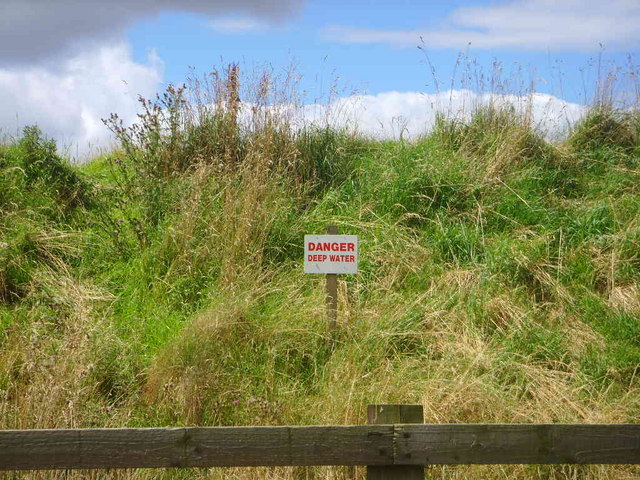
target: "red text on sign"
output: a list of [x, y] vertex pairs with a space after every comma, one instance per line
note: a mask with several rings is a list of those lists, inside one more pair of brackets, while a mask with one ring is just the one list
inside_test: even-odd
[[324, 262], [328, 259], [332, 262], [355, 262], [355, 255], [336, 255], [314, 254], [309, 254], [306, 259], [311, 262]]
[[355, 244], [350, 242], [309, 242], [308, 246], [308, 250], [311, 251], [339, 252], [355, 252]]
[[353, 255], [329, 255], [330, 261], [335, 262], [355, 262], [355, 256]]

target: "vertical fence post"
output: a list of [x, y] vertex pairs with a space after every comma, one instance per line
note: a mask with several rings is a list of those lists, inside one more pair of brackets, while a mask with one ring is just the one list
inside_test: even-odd
[[[367, 424], [396, 424], [423, 423], [423, 405], [386, 404], [369, 405], [367, 412]], [[367, 480], [424, 480], [424, 467], [420, 466], [367, 466]]]
[[[332, 331], [336, 330], [337, 326], [338, 298], [338, 291], [337, 274], [326, 274], [326, 291], [328, 322], [329, 330]], [[331, 225], [327, 227], [327, 234], [334, 235], [338, 234], [338, 226]]]

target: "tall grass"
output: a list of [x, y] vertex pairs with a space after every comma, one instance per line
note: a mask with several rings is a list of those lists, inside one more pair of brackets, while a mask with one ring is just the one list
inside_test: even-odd
[[[530, 112], [501, 104], [480, 105], [468, 119], [440, 117], [435, 129], [414, 142], [380, 142], [317, 125], [293, 126], [290, 111], [296, 100], [291, 86], [264, 75], [248, 85], [235, 64], [143, 103], [138, 125], [127, 127], [115, 115], [106, 121], [121, 141], [122, 149], [79, 169], [64, 167], [85, 188], [90, 201], [68, 203], [65, 191], [28, 189], [18, 155], [22, 142], [0, 149], [1, 181], [0, 278], [13, 278], [0, 300], [1, 343], [0, 364], [0, 428], [198, 425], [358, 424], [368, 403], [422, 403], [427, 422], [630, 422], [640, 413], [638, 370], [640, 363], [640, 205], [637, 115], [598, 103], [562, 144], [549, 144], [531, 122]], [[361, 237], [360, 274], [340, 279], [340, 328], [332, 344], [328, 340], [321, 278], [301, 273], [302, 236], [323, 230], [328, 222]], [[89, 475], [101, 478], [363, 478], [363, 469], [315, 468], [24, 474], [25, 478], [69, 478]], [[429, 468], [427, 478], [634, 478], [637, 467], [475, 466]], [[42, 170], [36, 171], [33, 185], [55, 185]]]

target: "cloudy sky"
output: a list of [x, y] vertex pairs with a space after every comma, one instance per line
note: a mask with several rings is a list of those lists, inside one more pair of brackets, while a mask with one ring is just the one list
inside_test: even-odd
[[[23, 125], [37, 123], [73, 155], [83, 154], [109, 144], [109, 136], [100, 119], [115, 111], [124, 119], [135, 119], [138, 95], [150, 96], [170, 82], [182, 83], [192, 71], [204, 73], [227, 62], [237, 62], [247, 72], [269, 65], [277, 74], [295, 66], [306, 103], [313, 104], [330, 93], [333, 85], [338, 84], [336, 104], [349, 107], [350, 114], [364, 132], [376, 135], [418, 134], [430, 125], [436, 108], [459, 106], [494, 89], [488, 79], [499, 69], [508, 93], [525, 92], [532, 81], [540, 94], [534, 97], [536, 115], [562, 123], [569, 117], [577, 117], [592, 97], [597, 76], [617, 67], [619, 77], [626, 68], [638, 66], [640, 0], [501, 0], [397, 1], [207, 0], [0, 0], [0, 134], [15, 135]], [[317, 111], [319, 107], [308, 105], [304, 111]], [[620, 83], [622, 92], [630, 86]]]

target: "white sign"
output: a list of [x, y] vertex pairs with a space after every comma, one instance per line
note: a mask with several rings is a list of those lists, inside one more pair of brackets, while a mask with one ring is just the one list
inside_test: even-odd
[[305, 235], [304, 269], [305, 273], [332, 274], [355, 274], [358, 270], [358, 237], [355, 235]]

